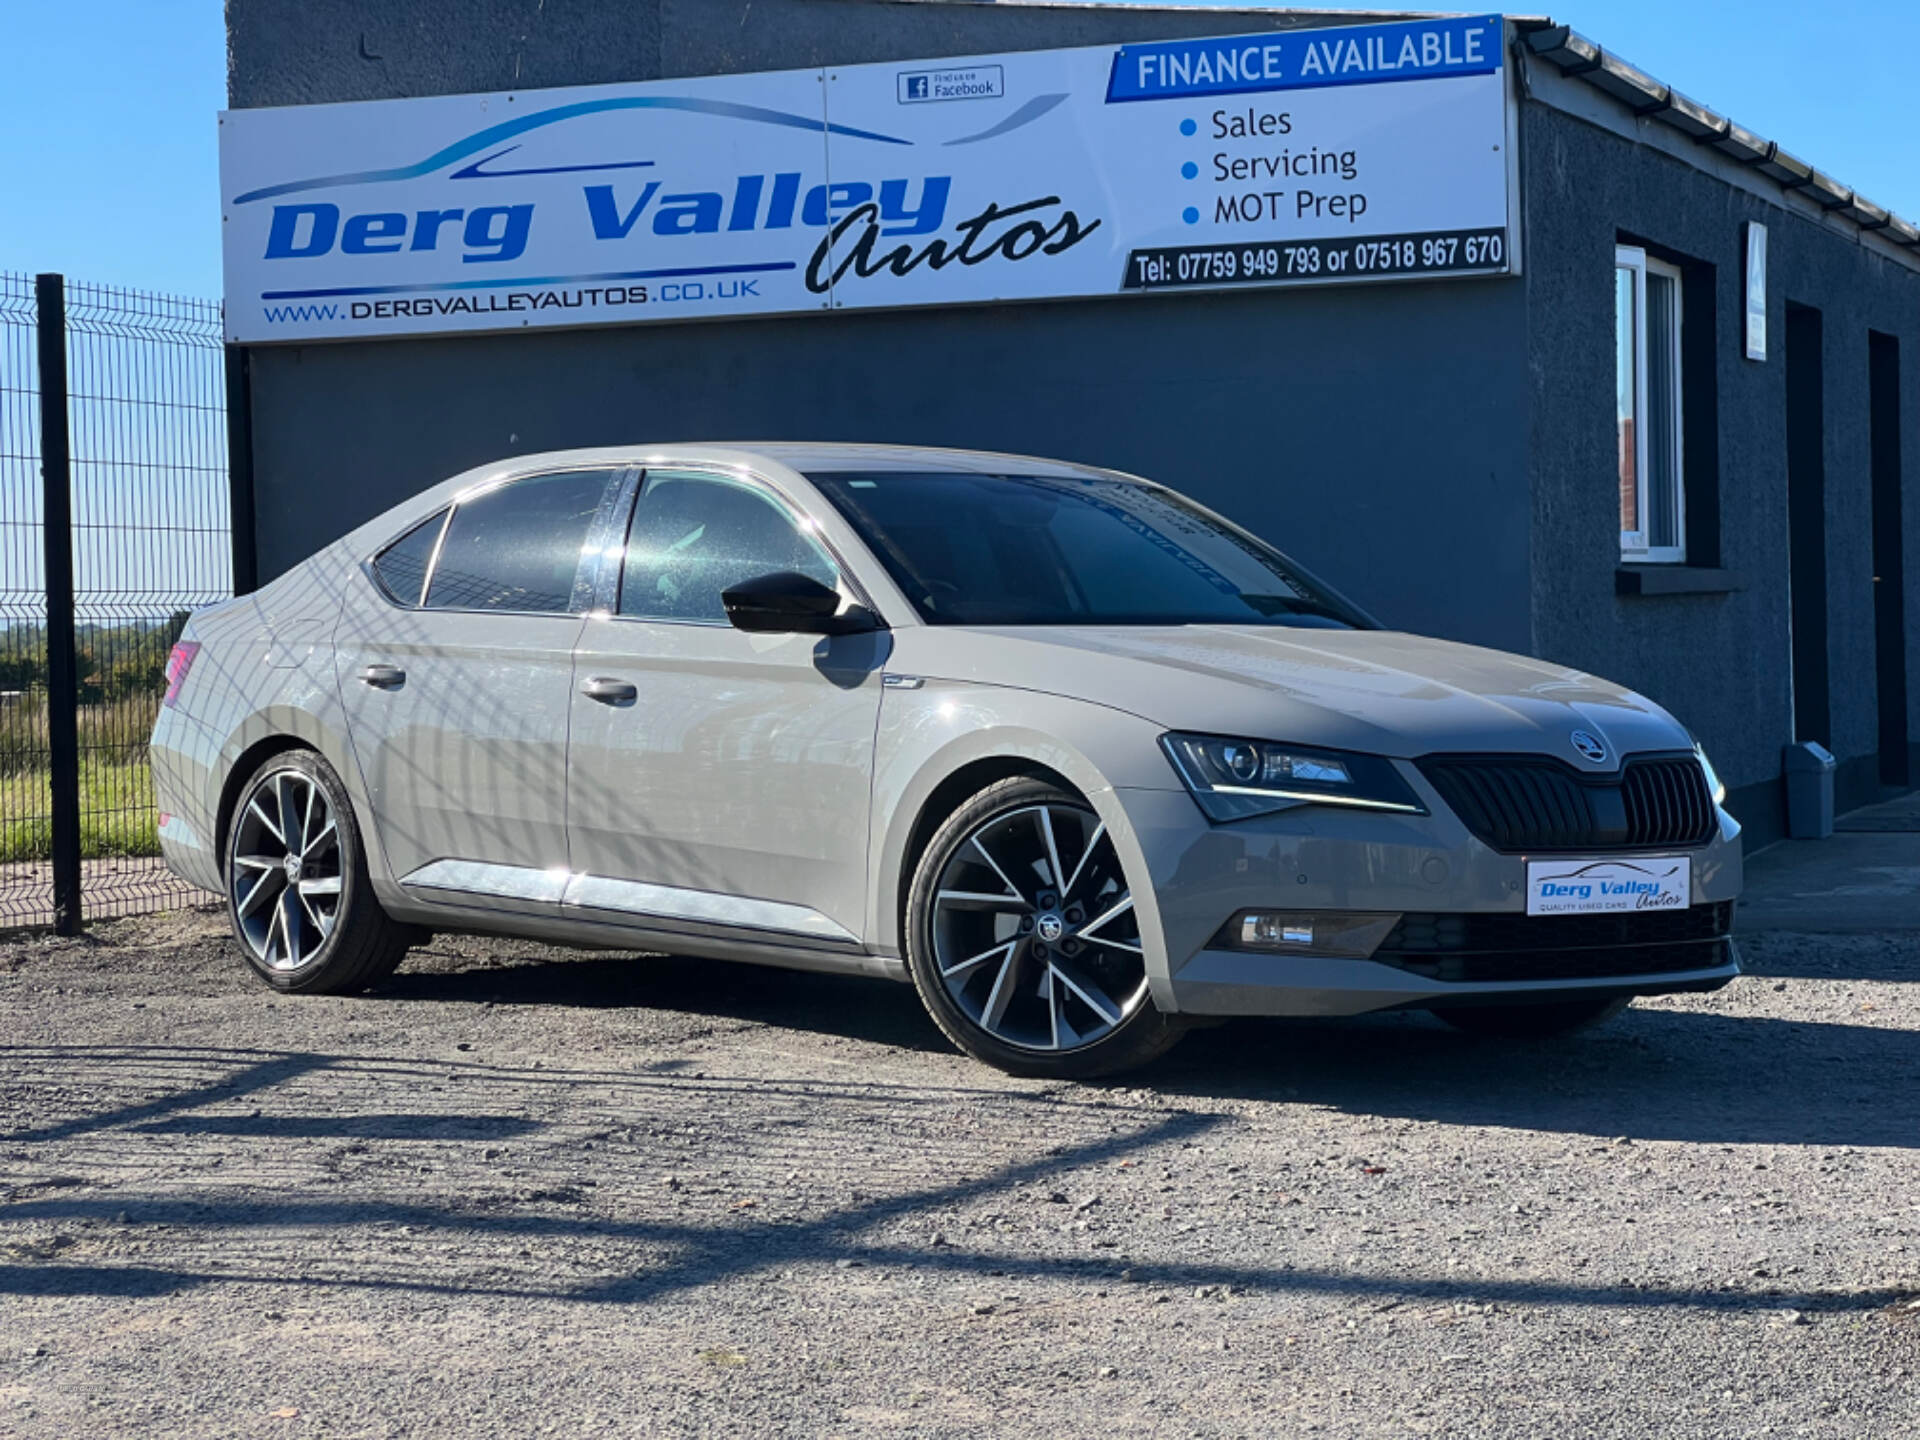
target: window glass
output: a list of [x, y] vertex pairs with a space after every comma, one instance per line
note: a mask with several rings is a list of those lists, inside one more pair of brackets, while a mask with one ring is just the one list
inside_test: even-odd
[[1617, 328], [1616, 399], [1620, 528], [1623, 534], [1639, 530], [1639, 471], [1637, 425], [1639, 375], [1638, 352], [1639, 320], [1637, 272], [1632, 266], [1616, 265], [1616, 322]]
[[1091, 477], [948, 472], [818, 473], [810, 477], [874, 551], [927, 623], [1001, 625], [1097, 624], [1102, 625], [1236, 624], [1363, 627], [1366, 620], [1294, 569], [1276, 550], [1208, 515], [1175, 493], [1155, 486]]
[[1682, 423], [1682, 277], [1677, 267], [1652, 259], [1639, 247], [1620, 246], [1616, 255], [1616, 404], [1621, 540], [1622, 555], [1632, 560], [1677, 562], [1685, 559], [1685, 537]]
[[645, 479], [630, 528], [623, 571], [619, 608], [622, 615], [661, 619], [726, 623], [722, 592], [746, 580], [779, 571], [801, 572], [831, 587], [838, 583], [838, 570], [821, 547], [769, 496], [752, 486], [713, 476], [651, 471]]
[[419, 604], [424, 580], [447, 512], [441, 510], [416, 526], [378, 555], [374, 562], [374, 568], [381, 582], [395, 599], [410, 606]]
[[1678, 278], [1650, 267], [1647, 276], [1646, 333], [1647, 379], [1647, 476], [1643, 519], [1648, 551], [1673, 550], [1680, 546], [1680, 499], [1679, 408], [1680, 404]]
[[456, 505], [431, 578], [427, 601], [429, 608], [551, 612], [571, 611], [580, 559], [609, 478], [608, 471], [585, 471], [536, 476], [507, 484]]

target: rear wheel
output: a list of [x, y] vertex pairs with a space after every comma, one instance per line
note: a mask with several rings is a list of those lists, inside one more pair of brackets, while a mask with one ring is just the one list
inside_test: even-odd
[[1012, 1074], [1080, 1079], [1123, 1070], [1156, 1058], [1180, 1038], [1180, 1024], [1156, 1010], [1151, 1001], [1133, 893], [1110, 835], [1084, 800], [1045, 782], [1017, 777], [981, 790], [942, 825], [918, 862], [910, 894], [906, 951], [915, 985], [935, 1022], [967, 1054]]
[[1631, 997], [1602, 997], [1574, 1001], [1528, 1004], [1434, 1007], [1433, 1013], [1448, 1024], [1465, 1033], [1487, 1038], [1522, 1040], [1549, 1039], [1572, 1034], [1601, 1024], [1624, 1011], [1631, 1004]]
[[230, 824], [226, 854], [229, 917], [244, 957], [255, 973], [279, 990], [300, 993], [348, 993], [372, 985], [395, 971], [414, 935], [387, 916], [373, 895], [358, 827], [343, 784], [324, 759], [310, 751], [293, 750], [269, 757], [246, 783]]

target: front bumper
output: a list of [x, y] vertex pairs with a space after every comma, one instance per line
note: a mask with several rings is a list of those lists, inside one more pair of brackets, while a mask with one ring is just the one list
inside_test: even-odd
[[[1537, 951], [1524, 942], [1532, 924], [1524, 915], [1527, 856], [1498, 853], [1477, 839], [1421, 785], [1432, 814], [1415, 816], [1308, 806], [1229, 825], [1210, 825], [1184, 791], [1116, 790], [1151, 880], [1162, 953], [1148, 956], [1153, 1001], [1164, 1011], [1200, 1015], [1338, 1016], [1404, 1007], [1717, 989], [1740, 974], [1737, 951], [1720, 922], [1742, 887], [1741, 847], [1737, 823], [1720, 811], [1718, 832], [1703, 846], [1658, 852], [1692, 859], [1692, 909], [1671, 916], [1692, 922], [1689, 946], [1648, 946], [1648, 969], [1636, 971], [1632, 946], [1561, 948], [1568, 936], [1546, 924]], [[1218, 948], [1216, 937], [1230, 916], [1248, 909], [1419, 917], [1503, 916], [1498, 953], [1455, 950], [1414, 954], [1391, 937], [1371, 959]]]

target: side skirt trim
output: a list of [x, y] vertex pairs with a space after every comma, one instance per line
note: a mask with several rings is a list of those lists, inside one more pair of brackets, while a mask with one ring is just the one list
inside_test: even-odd
[[412, 871], [400, 881], [407, 887], [556, 905], [569, 909], [732, 928], [855, 946], [858, 938], [824, 914], [802, 905], [569, 872], [563, 868], [543, 869], [443, 858]]

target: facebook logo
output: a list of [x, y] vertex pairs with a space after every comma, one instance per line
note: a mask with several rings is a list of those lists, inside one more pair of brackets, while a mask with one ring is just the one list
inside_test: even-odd
[[1005, 93], [1003, 68], [997, 64], [957, 69], [939, 69], [916, 72], [897, 72], [897, 98], [901, 104], [992, 98], [1003, 98]]

